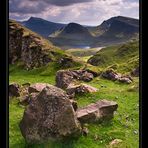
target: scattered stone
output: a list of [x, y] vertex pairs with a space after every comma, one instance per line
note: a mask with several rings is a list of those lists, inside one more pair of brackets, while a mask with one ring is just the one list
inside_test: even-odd
[[85, 70], [59, 70], [56, 75], [56, 86], [60, 88], [66, 89], [69, 85], [74, 83], [74, 81], [83, 81], [88, 82], [92, 80], [94, 76], [93, 75], [93, 74], [88, 72]]
[[89, 132], [88, 128], [87, 127], [83, 127], [82, 130], [82, 134], [83, 136], [87, 136]]
[[94, 77], [100, 76], [98, 75], [100, 74], [94, 71], [89, 69], [85, 69], [88, 73], [92, 73]]
[[95, 134], [94, 137], [95, 142], [96, 141], [100, 139], [98, 135]]
[[138, 77], [139, 75], [139, 65], [138, 67], [134, 69], [131, 73], [132, 76]]
[[95, 103], [93, 103], [83, 108], [79, 108], [76, 113], [77, 113], [77, 117], [80, 122], [83, 123], [95, 122], [98, 121], [109, 120], [113, 118], [113, 114], [115, 110], [116, 111], [118, 107], [118, 104], [116, 102], [104, 100], [101, 100]]
[[118, 81], [124, 83], [129, 84], [133, 82], [127, 77], [122, 77], [118, 79]]
[[73, 95], [77, 94], [90, 93], [96, 92], [99, 90], [89, 85], [85, 84], [81, 84], [79, 85], [69, 85], [67, 89], [66, 90], [67, 94], [75, 94]]
[[122, 141], [121, 139], [115, 139], [109, 143], [109, 148], [117, 148], [119, 145], [120, 143], [121, 145]]
[[12, 97], [19, 97], [20, 95], [20, 88], [19, 84], [13, 83], [14, 84], [10, 84], [9, 87], [9, 96]]
[[138, 135], [136, 134], [138, 134], [138, 130], [134, 130], [134, 134]]
[[65, 68], [74, 66], [75, 63], [72, 61], [74, 61], [72, 57], [64, 57], [60, 59], [59, 60], [58, 62], [60, 65], [61, 66]]
[[116, 80], [120, 82], [128, 84], [132, 83], [133, 80], [131, 76], [125, 75], [127, 76], [122, 76], [122, 75], [115, 72], [114, 70], [110, 69], [108, 70], [106, 70], [106, 71], [102, 73], [102, 77], [103, 77], [110, 80], [116, 81]]
[[108, 69], [110, 70], [106, 70], [106, 71], [102, 73], [102, 77], [106, 78], [110, 80], [114, 80], [112, 81], [118, 80], [121, 76], [121, 75], [117, 73], [112, 69]]
[[81, 127], [74, 110], [71, 102], [66, 93], [61, 89], [54, 86], [46, 86], [36, 97], [32, 102], [32, 103], [28, 105], [24, 112], [23, 118], [22, 119], [20, 123], [20, 126], [21, 132], [27, 143], [32, 143], [30, 144], [37, 143], [41, 143], [46, 141], [50, 139], [62, 139], [71, 136], [79, 136], [81, 133]]

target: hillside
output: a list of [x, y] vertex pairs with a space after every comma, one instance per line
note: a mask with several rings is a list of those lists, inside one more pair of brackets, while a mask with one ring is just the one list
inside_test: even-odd
[[138, 19], [128, 18], [130, 17], [116, 16], [118, 17], [113, 17], [107, 20], [106, 20], [100, 25], [96, 27], [89, 28], [89, 30], [92, 34], [92, 35], [96, 37], [92, 46], [92, 47], [105, 46], [116, 44], [124, 43], [130, 40], [134, 39], [138, 39], [139, 33], [139, 21]]
[[60, 63], [60, 62], [62, 58], [64, 63], [61, 63], [61, 64], [69, 66], [72, 64], [77, 63], [73, 58], [65, 53], [60, 49], [52, 45], [52, 43], [47, 40], [43, 38], [39, 35], [24, 27], [18, 23], [14, 21], [10, 20], [9, 23], [9, 35], [10, 33], [9, 42], [9, 62], [10, 64], [21, 63], [22, 66], [27, 69], [31, 69], [39, 67], [46, 65], [51, 62], [55, 62]]
[[65, 26], [65, 24], [51, 22], [43, 19], [34, 17], [30, 17], [27, 21], [20, 22], [21, 24], [33, 31], [37, 33], [46, 38], [51, 34], [56, 31]]
[[124, 72], [128, 72], [137, 67], [138, 67], [139, 63], [139, 42], [137, 41], [131, 41], [131, 42], [124, 44], [104, 48], [96, 53], [96, 54], [89, 59], [88, 58], [88, 63], [92, 65], [104, 68], [109, 67], [116, 69], [118, 69], [118, 71]]
[[67, 46], [78, 47], [85, 46], [83, 47], [89, 46], [93, 39], [93, 37], [90, 33], [87, 28], [82, 26], [82, 25], [75, 23], [69, 23], [66, 27], [61, 30], [57, 31], [56, 33], [49, 36], [49, 40], [54, 44], [58, 46]]

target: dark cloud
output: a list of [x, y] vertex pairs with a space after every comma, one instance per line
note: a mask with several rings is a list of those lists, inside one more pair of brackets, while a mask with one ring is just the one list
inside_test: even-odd
[[79, 3], [92, 2], [94, 0], [43, 0], [47, 3], [52, 4], [58, 6], [66, 6], [74, 4]]
[[19, 13], [23, 14], [27, 13], [25, 14], [32, 13], [39, 13], [43, 11], [48, 7], [47, 4], [41, 1], [35, 0], [37, 1], [24, 0], [26, 1], [22, 0], [9, 0], [9, 11], [12, 13]]
[[62, 6], [67, 6], [78, 3], [92, 2], [94, 0], [9, 0], [9, 11], [12, 13], [18, 13], [16, 12], [23, 13], [39, 13], [43, 11], [47, 8], [51, 6], [49, 5]]

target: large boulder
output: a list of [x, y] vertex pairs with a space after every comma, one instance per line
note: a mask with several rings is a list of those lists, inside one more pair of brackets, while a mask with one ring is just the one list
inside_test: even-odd
[[94, 77], [92, 73], [90, 73], [85, 70], [61, 70], [57, 72], [56, 77], [56, 86], [60, 88], [66, 89], [69, 85], [74, 83], [74, 81], [83, 81], [87, 82], [91, 81]]
[[46, 86], [36, 97], [27, 107], [24, 112], [23, 118], [22, 119], [20, 123], [20, 126], [21, 132], [23, 136], [27, 142], [32, 144], [35, 143], [41, 143], [46, 141], [50, 139], [62, 139], [71, 136], [78, 136], [81, 132], [81, 127], [76, 115], [76, 114], [72, 105], [72, 103], [69, 99], [68, 95], [61, 89], [54, 86]]
[[95, 121], [100, 122], [105, 120], [109, 120], [113, 118], [114, 111], [116, 111], [118, 107], [118, 104], [116, 102], [112, 101], [105, 100], [101, 100], [95, 103], [93, 103], [85, 107], [81, 108], [78, 109], [76, 113], [77, 113], [77, 117], [80, 122], [82, 123], [97, 122]]
[[13, 83], [14, 84], [10, 84], [9, 87], [9, 96], [12, 97], [19, 97], [20, 95], [20, 88], [19, 84]]
[[80, 84], [78, 85], [69, 85], [67, 89], [66, 90], [67, 94], [72, 95], [70, 94], [75, 94], [73, 95], [77, 94], [90, 93], [97, 92], [98, 90], [98, 89], [86, 84]]

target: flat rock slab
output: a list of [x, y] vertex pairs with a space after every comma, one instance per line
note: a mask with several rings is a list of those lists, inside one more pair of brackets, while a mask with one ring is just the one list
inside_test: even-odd
[[69, 85], [67, 89], [66, 90], [67, 94], [72, 95], [70, 94], [75, 94], [73, 95], [77, 94], [90, 93], [96, 92], [99, 91], [98, 89], [89, 85], [85, 84], [82, 84], [78, 85]]
[[86, 123], [99, 121], [106, 120], [106, 119], [109, 120], [113, 118], [114, 111], [116, 111], [118, 107], [117, 103], [113, 101], [101, 100], [95, 103], [93, 103], [83, 108], [79, 108], [76, 113], [77, 113], [77, 117], [80, 122], [82, 123]]
[[28, 89], [29, 94], [33, 93], [37, 93], [42, 91], [46, 86], [50, 86], [48, 87], [53, 86], [47, 83], [36, 83], [31, 85], [30, 85]]

